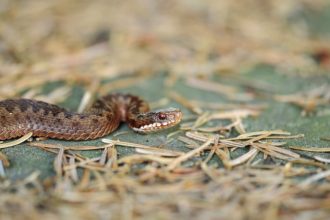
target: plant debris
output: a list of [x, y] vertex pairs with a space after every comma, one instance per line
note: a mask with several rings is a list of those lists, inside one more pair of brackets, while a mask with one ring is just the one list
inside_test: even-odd
[[[329, 39], [316, 35], [308, 22], [308, 14], [320, 14], [330, 5], [327, 0], [281, 1], [245, 1], [156, 1], [152, 0], [138, 1], [43, 1], [0, 1], [0, 98], [31, 98], [62, 105], [79, 113], [87, 109], [97, 97], [112, 92], [132, 93], [147, 99], [153, 108], [176, 105], [184, 111], [183, 123], [175, 129], [156, 135], [134, 137], [125, 127], [102, 139], [85, 142], [73, 142], [36, 139], [29, 133], [18, 139], [0, 142], [0, 219], [210, 219], [310, 219], [328, 219], [330, 206], [329, 148], [321, 144], [308, 147], [309, 127], [299, 130], [289, 130], [293, 126], [281, 127], [274, 121], [286, 113], [292, 104], [302, 109], [302, 116], [322, 117], [321, 110], [330, 105], [329, 85], [325, 81], [329, 68]], [[298, 88], [291, 94], [268, 78], [268, 70], [259, 75], [250, 75], [260, 65], [268, 67], [286, 79], [305, 79], [313, 83], [310, 90]], [[48, 152], [53, 173], [43, 173], [42, 169], [27, 174], [19, 168], [24, 160], [18, 152], [23, 152], [25, 158], [41, 159], [37, 153]], [[253, 126], [279, 102], [286, 108], [263, 126]], [[33, 155], [26, 154], [27, 147], [32, 148]], [[47, 167], [41, 161], [37, 168]], [[155, 82], [155, 90], [147, 86]], [[309, 120], [298, 115], [298, 119]]]
[[1, 143], [0, 145], [0, 149], [11, 147], [18, 145], [24, 142], [30, 138], [31, 138], [33, 134], [34, 133], [30, 132], [25, 135], [21, 137], [20, 138], [13, 141], [8, 142], [4, 143]]
[[289, 95], [279, 95], [275, 96], [275, 100], [282, 102], [286, 102], [294, 104], [303, 109], [302, 113], [300, 114], [304, 115], [302, 116], [309, 115], [316, 112], [317, 107], [323, 105], [330, 104], [330, 86], [328, 85], [323, 85], [306, 92], [300, 92], [295, 94]]

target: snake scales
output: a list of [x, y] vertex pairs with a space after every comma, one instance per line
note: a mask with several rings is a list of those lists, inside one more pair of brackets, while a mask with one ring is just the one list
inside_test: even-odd
[[9, 99], [0, 101], [0, 140], [10, 139], [22, 136], [32, 131], [34, 136], [70, 140], [85, 140], [98, 138], [108, 134], [117, 129], [121, 122], [127, 122], [129, 126], [134, 130], [141, 133], [146, 133], [160, 130], [174, 126], [180, 122], [182, 115], [180, 110], [172, 108], [149, 112], [149, 106], [145, 101], [136, 96], [123, 94], [110, 94], [95, 101], [89, 109], [82, 113], [70, 112], [63, 108], [45, 102], [27, 99]]

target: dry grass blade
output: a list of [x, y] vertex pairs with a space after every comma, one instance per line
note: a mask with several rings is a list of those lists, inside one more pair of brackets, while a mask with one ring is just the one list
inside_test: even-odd
[[192, 86], [192, 87], [214, 92], [225, 95], [230, 97], [237, 93], [237, 88], [230, 86], [218, 83], [219, 82], [213, 82], [208, 80], [200, 79], [192, 77], [190, 77], [186, 79], [186, 81], [187, 85]]
[[252, 132], [243, 134], [238, 136], [239, 137], [229, 138], [225, 140], [230, 140], [234, 141], [239, 140], [248, 140], [253, 137], [256, 136], [262, 135], [268, 133], [271, 135], [265, 135], [268, 136], [263, 139], [292, 139], [301, 138], [305, 136], [303, 134], [293, 135], [289, 134], [291, 133], [281, 131], [279, 130], [275, 130], [273, 131], [268, 131]]
[[[297, 137], [289, 135], [289, 133], [281, 131], [263, 131], [261, 132], [257, 132], [242, 134], [235, 138], [225, 139], [219, 139], [219, 146], [234, 148], [243, 148], [247, 146], [251, 146], [262, 152], [266, 155], [269, 155], [280, 159], [287, 160], [294, 158], [299, 159], [300, 155], [289, 150], [279, 147], [284, 145], [284, 143], [261, 142], [263, 140], [272, 139], [276, 139], [277, 136], [273, 136], [271, 135], [285, 134], [289, 136], [279, 136], [282, 138], [290, 138]], [[202, 141], [206, 141], [210, 137], [216, 137], [209, 134], [204, 134], [196, 132], [186, 132], [186, 136], [195, 140]], [[228, 157], [220, 154], [221, 160], [225, 161], [224, 163], [226, 167], [231, 167], [231, 163], [227, 159]], [[250, 153], [245, 155], [247, 158], [248, 156], [255, 157], [252, 149]], [[243, 155], [241, 159], [245, 158]], [[240, 159], [236, 161], [241, 161]], [[219, 151], [215, 153], [219, 153]]]
[[207, 148], [208, 148], [210, 144], [214, 141], [214, 138], [209, 138], [204, 144], [197, 148], [193, 150], [192, 150], [187, 153], [183, 155], [182, 155], [171, 162], [172, 163], [168, 165], [167, 170], [172, 170], [176, 168], [176, 166], [180, 165], [180, 164], [188, 159], [193, 156], [201, 152]]
[[32, 99], [37, 96], [37, 95], [41, 93], [41, 88], [32, 88], [34, 89], [30, 89], [20, 96], [23, 98], [28, 99]]
[[179, 128], [181, 129], [170, 133], [167, 135], [167, 139], [170, 139], [174, 136], [181, 133], [182, 131], [181, 130], [183, 129]]
[[80, 113], [87, 109], [92, 103], [93, 98], [98, 89], [100, 85], [100, 80], [96, 79], [97, 80], [93, 80], [89, 87], [85, 92], [82, 98], [77, 111], [78, 112]]
[[4, 154], [0, 152], [0, 177], [4, 177], [6, 176], [5, 171], [5, 167], [9, 167], [10, 165], [10, 163], [8, 159], [5, 154]]
[[224, 139], [219, 141], [224, 144], [224, 145], [228, 147], [239, 148], [243, 148], [251, 144], [244, 142], [237, 142]]
[[92, 170], [92, 173], [95, 178], [96, 182], [95, 180], [95, 189], [98, 191], [105, 191], [107, 187], [107, 184], [104, 178], [100, 173], [101, 172], [95, 171], [97, 170]]
[[177, 94], [178, 93], [170, 92], [168, 95], [170, 98], [179, 103], [183, 106], [190, 110], [192, 112], [198, 114], [202, 114], [203, 110], [199, 108], [194, 105], [188, 100], [184, 97]]
[[329, 141], [330, 141], [330, 137], [320, 137], [320, 140]]
[[169, 153], [167, 152], [164, 153], [163, 151], [156, 150], [146, 149], [144, 149], [136, 148], [136, 152], [138, 153], [152, 155], [160, 156], [169, 157], [176, 157], [180, 155], [167, 154]]
[[157, 109], [165, 106], [169, 104], [170, 100], [167, 98], [163, 98], [159, 100], [154, 102], [151, 102], [149, 105], [151, 109]]
[[[87, 165], [91, 163], [92, 162], [96, 162], [100, 160], [100, 157], [95, 157], [97, 158], [92, 158], [81, 160], [80, 162], [76, 163], [69, 164], [65, 166], [63, 166], [63, 170], [65, 171], [75, 169], [78, 167], [87, 167], [84, 165]], [[70, 157], [70, 161], [71, 159], [71, 158], [75, 159], [75, 157]], [[101, 167], [102, 167], [101, 163], [100, 166]], [[94, 165], [95, 167], [95, 164]]]
[[322, 105], [329, 104], [330, 102], [329, 89], [329, 85], [323, 85], [309, 91], [301, 92], [295, 93], [297, 94], [285, 95], [280, 95], [274, 96], [275, 100], [282, 102], [289, 103], [296, 105], [302, 108], [303, 110], [302, 114], [303, 116], [308, 115], [316, 111], [317, 106]]
[[69, 146], [65, 146], [50, 144], [41, 143], [37, 142], [32, 142], [34, 143], [29, 143], [30, 146], [33, 146], [42, 148], [59, 149], [63, 147], [65, 149], [63, 150], [81, 151], [97, 150], [101, 150], [105, 148], [111, 147], [112, 145], [111, 143], [106, 145], [100, 146], [89, 146], [85, 145]]
[[112, 91], [129, 87], [133, 85], [135, 85], [139, 82], [146, 80], [147, 80], [147, 76], [143, 75], [139, 75], [135, 76], [117, 80], [102, 84], [98, 90], [99, 94], [101, 94], [101, 95], [110, 93]]
[[170, 158], [166, 158], [152, 155], [129, 155], [131, 156], [126, 156], [122, 158], [117, 161], [118, 163], [133, 164], [140, 163], [146, 161], [152, 161], [157, 162], [161, 164], [168, 164], [172, 162], [173, 162], [174, 159]]
[[201, 165], [202, 170], [214, 181], [217, 181], [217, 177], [215, 173], [214, 173], [212, 169], [210, 169], [210, 168], [207, 164], [206, 162], [203, 162]]
[[105, 165], [106, 168], [111, 168], [116, 169], [118, 168], [118, 164], [117, 151], [115, 147], [116, 146], [112, 146], [112, 148], [111, 146], [109, 151], [108, 149], [108, 153], [107, 156], [108, 160], [106, 164]]
[[54, 103], [54, 104], [62, 102], [68, 97], [69, 97], [71, 92], [72, 88], [68, 86], [64, 86], [57, 88], [53, 91], [50, 93], [46, 95], [38, 95], [32, 98], [42, 101], [44, 101], [50, 103]]
[[291, 163], [296, 164], [300, 164], [308, 166], [313, 166], [318, 167], [324, 170], [327, 170], [328, 168], [328, 166], [322, 163], [312, 160], [305, 159], [299, 158], [295, 159], [290, 160]]
[[91, 171], [88, 169], [84, 169], [82, 176], [81, 175], [80, 181], [77, 187], [79, 189], [84, 189], [88, 188], [88, 187], [90, 183], [91, 174], [90, 176]]
[[5, 177], [6, 176], [4, 166], [2, 160], [0, 160], [0, 177]]
[[1, 152], [0, 153], [0, 161], [1, 161], [3, 166], [5, 167], [9, 167], [10, 165], [10, 163], [6, 155]]
[[232, 167], [237, 166], [244, 163], [250, 159], [251, 158], [255, 156], [258, 152], [259, 151], [255, 148], [251, 148], [248, 152], [232, 160], [229, 160], [226, 164], [227, 166]]
[[231, 126], [233, 126], [239, 134], [243, 134], [247, 132], [246, 131], [241, 118], [237, 117], [235, 120], [231, 119], [233, 120], [231, 121], [235, 121], [230, 125], [226, 127], [231, 128]]
[[204, 142], [208, 140], [211, 137], [215, 137], [215, 135], [206, 133], [195, 132], [191, 132], [189, 131], [185, 133], [186, 136], [190, 138], [195, 140]]
[[191, 100], [190, 103], [195, 106], [197, 106], [204, 109], [221, 110], [229, 110], [242, 109], [257, 110], [261, 111], [268, 107], [267, 106], [266, 104], [248, 104], [250, 103], [238, 104], [220, 103], [210, 102], [206, 102], [195, 100]]
[[13, 141], [8, 142], [0, 144], [0, 149], [11, 147], [18, 145], [24, 142], [30, 138], [30, 136], [31, 138], [33, 134], [34, 133], [30, 132], [20, 138]]
[[268, 154], [272, 156], [277, 157], [281, 159], [285, 159], [286, 160], [290, 158], [299, 158], [300, 156], [300, 155], [293, 152], [289, 150], [283, 149], [285, 148], [280, 148], [276, 146], [270, 145], [272, 144], [266, 144], [254, 143], [251, 145], [257, 148], [266, 154]]
[[60, 147], [57, 155], [55, 160], [54, 161], [54, 169], [56, 173], [58, 178], [60, 178], [62, 176], [63, 172], [62, 167], [63, 169], [63, 164], [64, 148], [62, 147]]
[[183, 136], [179, 136], [178, 139], [179, 140], [182, 142], [186, 143], [187, 144], [186, 147], [191, 148], [196, 148], [200, 145], [198, 143], [190, 139]]
[[[255, 137], [253, 137], [247, 141], [246, 142], [250, 144], [254, 142], [259, 141], [268, 137], [272, 135], [273, 134], [272, 131], [270, 131], [266, 132], [268, 131], [264, 132], [264, 133], [259, 135]], [[245, 135], [244, 133], [243, 136]], [[238, 137], [239, 138], [241, 135]]]
[[321, 162], [326, 163], [330, 163], [330, 159], [321, 157], [319, 156], [314, 156], [314, 159]]
[[[75, 183], [77, 183], [79, 179], [78, 173], [75, 165], [75, 158], [73, 157], [72, 156], [69, 160], [69, 165], [73, 168], [71, 169], [70, 170], [70, 175], [72, 179]], [[65, 170], [65, 166], [64, 169], [62, 170]]]
[[316, 182], [329, 176], [330, 176], [330, 170], [326, 170], [326, 171], [321, 172], [311, 176], [311, 177], [308, 178], [303, 181], [299, 184], [300, 186], [305, 187]]
[[108, 152], [108, 148], [104, 148], [103, 152], [102, 153], [100, 158], [99, 163], [104, 166], [107, 160]]
[[190, 77], [186, 81], [189, 86], [211, 92], [214, 92], [223, 95], [232, 100], [249, 101], [253, 99], [254, 97], [252, 94], [248, 93], [239, 93], [238, 89], [232, 86], [230, 86], [207, 80]]
[[[194, 140], [205, 142], [206, 141], [211, 137], [214, 138], [217, 136], [212, 134], [207, 133], [193, 132], [186, 132], [186, 136]], [[220, 139], [219, 142], [220, 142], [219, 144], [223, 143], [224, 144], [230, 147], [246, 147], [247, 145], [247, 143], [241, 142], [236, 142], [224, 139]]]
[[255, 117], [259, 115], [260, 113], [260, 111], [256, 110], [244, 109], [246, 110], [242, 109], [244, 110], [241, 110], [225, 111], [211, 114], [209, 118], [210, 120], [217, 119], [234, 119], [234, 120], [238, 118], [245, 118], [250, 116]]
[[289, 148], [296, 150], [304, 151], [313, 152], [330, 152], [330, 148], [324, 147], [310, 147], [294, 146], [289, 146]]
[[284, 135], [288, 136], [292, 134], [289, 132], [284, 131], [280, 130], [272, 130], [270, 131], [261, 131], [251, 132], [239, 135], [239, 136], [235, 138], [238, 139], [250, 138], [254, 136], [258, 136], [266, 134], [275, 135]]
[[224, 165], [224, 167], [230, 169], [231, 167], [230, 162], [229, 164], [230, 158], [230, 156], [228, 152], [224, 150], [220, 149], [216, 149], [215, 152], [218, 157], [222, 162]]
[[77, 111], [78, 113], [82, 113], [86, 108], [87, 110], [87, 106], [91, 104], [91, 101], [93, 97], [93, 93], [90, 91], [86, 91], [83, 96]]
[[194, 123], [194, 126], [193, 124], [192, 129], [195, 129], [206, 123], [210, 120], [210, 113], [208, 112], [204, 112], [206, 113], [201, 114], [196, 120]]
[[118, 140], [102, 139], [102, 142], [115, 145], [123, 146], [127, 147], [138, 148], [153, 151], [154, 153], [157, 152], [160, 154], [164, 155], [162, 156], [174, 157], [179, 156], [183, 154], [182, 152], [169, 150], [157, 148], [156, 147], [152, 147], [140, 144], [133, 143], [120, 141]]
[[[230, 130], [231, 129], [226, 126], [217, 126], [215, 127], [201, 127], [194, 130], [207, 133], [218, 132], [226, 132]], [[187, 130], [189, 129], [184, 129]]]
[[35, 171], [33, 172], [27, 176], [27, 177], [23, 179], [22, 184], [26, 184], [35, 183], [37, 182], [40, 175], [40, 171]]

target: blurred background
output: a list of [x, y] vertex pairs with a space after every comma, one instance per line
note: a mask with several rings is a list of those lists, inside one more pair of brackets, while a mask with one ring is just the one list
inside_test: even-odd
[[195, 75], [208, 77], [213, 74], [227, 74], [247, 72], [257, 64], [267, 64], [272, 65], [283, 73], [290, 73], [303, 75], [318, 74], [329, 67], [329, 46], [328, 42], [330, 30], [328, 23], [330, 16], [329, 2], [325, 0], [270, 0], [266, 1], [254, 0], [240, 1], [220, 0], [209, 0], [205, 1], [191, 0], [176, 1], [172, 0], [103, 1], [47, 0], [33, 1], [1, 0], [0, 5], [0, 97], [4, 98], [14, 96], [21, 92], [33, 87], [35, 88], [47, 82], [60, 80], [85, 85], [94, 80], [110, 79], [125, 75], [154, 74], [164, 73], [179, 77], [188, 77]]

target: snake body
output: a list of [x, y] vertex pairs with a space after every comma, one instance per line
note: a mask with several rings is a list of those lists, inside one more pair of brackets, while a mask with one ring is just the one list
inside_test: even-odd
[[77, 113], [69, 111], [59, 106], [40, 101], [28, 99], [9, 99], [0, 101], [0, 140], [6, 140], [22, 136], [32, 131], [34, 136], [70, 140], [85, 140], [98, 138], [108, 134], [116, 130], [121, 122], [127, 122], [129, 126], [134, 130], [141, 133], [146, 133], [156, 131], [174, 126], [180, 122], [182, 115], [181, 111], [173, 108], [149, 112], [149, 106], [145, 101], [136, 96], [125, 94], [110, 94], [95, 101], [89, 109], [82, 113]]

